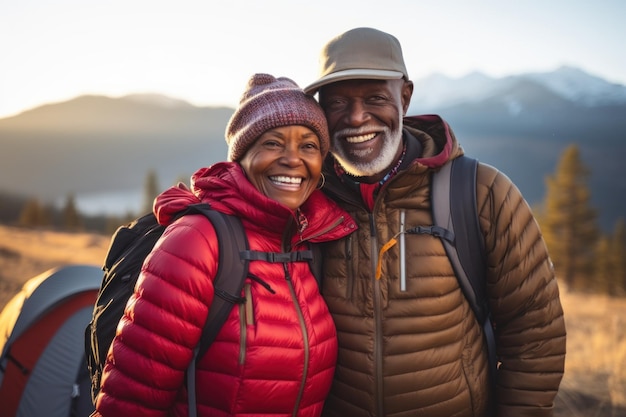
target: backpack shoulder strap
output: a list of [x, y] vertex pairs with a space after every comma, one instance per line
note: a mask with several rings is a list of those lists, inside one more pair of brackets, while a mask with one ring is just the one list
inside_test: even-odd
[[309, 262], [309, 266], [317, 282], [321, 291], [323, 282], [322, 280], [323, 276], [323, 259], [321, 243], [310, 243], [310, 248], [312, 252], [312, 258]]
[[228, 215], [212, 209], [204, 204], [192, 206], [197, 209], [211, 221], [217, 236], [219, 255], [218, 268], [214, 282], [215, 294], [202, 334], [198, 351], [198, 358], [204, 354], [215, 338], [229, 314], [234, 304], [239, 301], [244, 282], [248, 274], [249, 260], [243, 258], [240, 254], [249, 250], [247, 237], [240, 219], [236, 216]]
[[215, 294], [202, 333], [200, 341], [194, 352], [194, 356], [187, 370], [187, 382], [189, 417], [197, 416], [195, 380], [195, 368], [197, 360], [202, 357], [214, 340], [227, 318], [235, 303], [239, 301], [244, 282], [248, 274], [249, 260], [242, 258], [240, 254], [248, 251], [249, 245], [241, 220], [235, 216], [228, 215], [212, 209], [206, 204], [190, 205], [190, 213], [199, 213], [204, 215], [211, 221], [217, 236], [219, 255], [218, 268], [214, 282]]
[[486, 258], [485, 249], [478, 218], [476, 194], [476, 176], [478, 160], [465, 156], [461, 156], [447, 163], [437, 172], [433, 175], [432, 196], [434, 223], [452, 232], [454, 237], [453, 242], [442, 239], [445, 248], [463, 292], [470, 304], [477, 319], [482, 326], [488, 350], [492, 383], [495, 383], [497, 360], [495, 348], [495, 336], [490, 316], [486, 291]]
[[433, 177], [433, 212], [435, 224], [443, 227], [453, 233], [454, 239], [453, 243], [443, 239], [444, 245], [464, 292], [480, 322], [484, 320], [486, 314], [485, 305], [486, 296], [485, 291], [485, 274], [486, 268], [484, 250], [484, 241], [482, 237], [478, 220], [476, 197], [476, 177], [477, 161], [471, 157], [461, 156], [444, 165]]

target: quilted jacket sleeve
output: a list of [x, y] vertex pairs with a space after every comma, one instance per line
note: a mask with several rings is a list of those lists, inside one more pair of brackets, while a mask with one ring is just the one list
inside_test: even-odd
[[137, 416], [154, 417], [167, 415], [184, 383], [185, 371], [192, 358], [193, 350], [199, 340], [213, 294], [212, 280], [216, 271], [217, 248], [214, 230], [208, 221], [200, 216], [185, 216], [169, 227], [145, 261], [134, 292], [127, 305], [108, 356], [102, 381], [102, 389], [97, 399], [96, 408], [102, 417]]
[[528, 205], [517, 188], [505, 175], [486, 165], [481, 165], [478, 176], [478, 199], [481, 227], [486, 236], [486, 246], [488, 257], [488, 294], [496, 329], [497, 353], [501, 362], [498, 374], [496, 397], [496, 415], [500, 417], [533, 416], [553, 416], [553, 403], [563, 374], [566, 346], [566, 331], [555, 273], [539, 228]]

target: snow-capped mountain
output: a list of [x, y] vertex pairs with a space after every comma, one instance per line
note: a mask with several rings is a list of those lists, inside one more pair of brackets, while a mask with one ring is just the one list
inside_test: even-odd
[[[626, 86], [609, 82], [603, 79], [585, 72], [577, 68], [563, 66], [552, 72], [546, 72], [528, 73], [500, 78], [493, 78], [479, 72], [474, 72], [460, 78], [452, 78], [439, 74], [435, 74], [415, 81], [415, 86], [411, 106], [412, 112], [422, 113], [465, 104], [480, 103], [493, 98], [507, 96], [509, 104], [516, 101], [510, 94], [514, 90], [521, 91], [525, 89], [515, 88], [521, 84], [535, 83], [540, 88], [545, 89], [545, 93], [558, 96], [573, 105], [584, 107], [591, 107], [621, 105], [626, 105]], [[535, 94], [541, 93], [536, 89]], [[518, 104], [512, 108], [517, 108]]]
[[621, 85], [608, 82], [601, 78], [587, 73], [577, 68], [564, 66], [552, 72], [544, 73], [532, 73], [526, 74], [521, 77], [533, 80], [543, 85], [552, 91], [571, 101], [590, 107], [610, 105], [621, 105], [626, 104], [626, 86]]

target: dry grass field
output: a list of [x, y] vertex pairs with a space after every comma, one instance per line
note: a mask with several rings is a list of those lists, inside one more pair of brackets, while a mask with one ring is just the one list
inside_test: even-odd
[[62, 233], [51, 231], [32, 230], [5, 226], [0, 226], [0, 310], [21, 287], [24, 282], [33, 277], [52, 268], [72, 264], [85, 264], [101, 266], [110, 240], [108, 236], [104, 236], [84, 233]]
[[557, 403], [558, 416], [597, 416], [626, 417], [626, 298], [619, 299], [562, 292], [562, 301], [565, 314], [568, 335], [567, 341], [566, 371], [561, 387]]
[[0, 310], [18, 289], [19, 290], [25, 281], [51, 268], [71, 264], [88, 264], [101, 266], [111, 238], [105, 236], [83, 233], [61, 233], [52, 231], [34, 230], [4, 226], [0, 225]]
[[[568, 333], [568, 353], [566, 363], [566, 371], [557, 400], [555, 416], [560, 417], [611, 417], [626, 416], [626, 299], [620, 299], [563, 292], [562, 297]], [[50, 231], [32, 231], [0, 225], [0, 310], [26, 280], [53, 267], [75, 263], [101, 265], [109, 242], [109, 236], [75, 233], [61, 233]]]

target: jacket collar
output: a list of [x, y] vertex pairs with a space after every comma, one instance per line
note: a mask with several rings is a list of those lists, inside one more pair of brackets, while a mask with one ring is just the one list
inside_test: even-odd
[[[417, 163], [422, 165], [422, 168], [437, 168], [443, 165], [449, 160], [463, 153], [449, 125], [439, 115], [423, 115], [406, 117], [402, 120], [404, 125], [403, 136], [406, 148], [406, 154], [397, 172], [405, 171]], [[361, 196], [361, 188], [358, 182], [351, 176], [336, 170], [337, 163], [330, 153], [324, 164], [324, 173], [326, 177], [326, 185], [323, 191], [333, 198], [341, 200], [356, 206], [363, 206], [363, 200]]]

